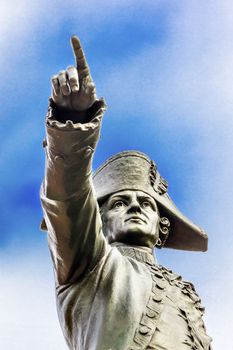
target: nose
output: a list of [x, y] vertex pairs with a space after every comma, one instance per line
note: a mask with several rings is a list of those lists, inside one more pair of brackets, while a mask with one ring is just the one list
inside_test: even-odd
[[131, 202], [129, 207], [128, 209], [128, 213], [141, 213], [141, 208], [139, 203], [135, 200], [136, 201], [133, 201]]

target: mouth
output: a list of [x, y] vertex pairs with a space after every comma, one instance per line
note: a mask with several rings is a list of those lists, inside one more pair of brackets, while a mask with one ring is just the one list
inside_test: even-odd
[[141, 222], [146, 223], [146, 221], [140, 217], [138, 216], [133, 216], [129, 217], [129, 218], [124, 221], [126, 222], [130, 222], [128, 221], [135, 222]]

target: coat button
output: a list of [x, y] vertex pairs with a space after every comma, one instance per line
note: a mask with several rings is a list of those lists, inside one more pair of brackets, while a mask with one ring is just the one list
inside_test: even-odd
[[156, 312], [152, 310], [147, 310], [146, 315], [150, 318], [155, 318], [156, 316]]
[[54, 159], [55, 161], [55, 162], [59, 163], [63, 163], [64, 159], [62, 156], [58, 155], [56, 155]]
[[154, 294], [152, 298], [155, 302], [162, 302], [162, 298], [163, 300], [162, 295], [156, 294], [155, 294]]
[[91, 155], [92, 153], [92, 149], [89, 147], [87, 147], [85, 151], [86, 155]]
[[156, 286], [157, 288], [162, 290], [165, 289], [166, 284], [165, 281], [161, 280], [163, 281], [160, 280], [157, 280], [156, 282]]
[[142, 335], [147, 335], [149, 333], [150, 329], [149, 328], [145, 326], [141, 326], [139, 329], [139, 333], [144, 334]]
[[158, 271], [153, 270], [154, 277], [155, 276], [157, 277], [155, 278], [163, 279], [163, 275]]
[[153, 264], [151, 267], [152, 272], [153, 271], [160, 272], [158, 267], [157, 266]]

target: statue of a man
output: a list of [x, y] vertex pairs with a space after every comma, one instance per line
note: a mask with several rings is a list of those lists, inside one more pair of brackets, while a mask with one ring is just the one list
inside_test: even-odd
[[92, 158], [99, 138], [101, 122], [105, 107], [104, 101], [97, 99], [95, 88], [79, 39], [73, 36], [71, 40], [77, 67], [69, 67], [52, 78], [52, 96], [46, 122], [46, 138], [44, 145], [46, 152], [46, 172], [41, 191], [41, 197], [44, 215], [42, 226], [48, 233], [48, 241], [54, 266], [56, 285], [57, 307], [61, 326], [69, 348], [81, 350], [192, 350], [209, 350], [211, 339], [206, 333], [202, 317], [204, 310], [192, 284], [184, 281], [180, 276], [157, 264], [153, 252], [154, 246], [188, 250], [207, 250], [207, 236], [201, 229], [189, 221], [175, 206], [167, 193], [167, 183], [160, 175], [155, 164], [145, 154], [135, 151], [122, 152], [110, 158], [92, 175]]

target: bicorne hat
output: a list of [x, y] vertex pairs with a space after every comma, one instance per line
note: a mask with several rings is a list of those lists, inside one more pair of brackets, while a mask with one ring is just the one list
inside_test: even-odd
[[182, 250], [197, 251], [207, 251], [208, 238], [205, 232], [199, 227], [193, 223], [179, 211], [167, 193], [168, 184], [160, 175], [154, 162], [146, 154], [136, 151], [124, 151], [113, 156], [101, 165], [96, 171], [93, 176], [93, 181], [98, 201], [100, 205], [112, 194], [124, 190], [139, 190], [145, 192], [155, 199], [159, 209], [160, 215], [168, 218], [171, 224], [171, 230], [164, 247]]

